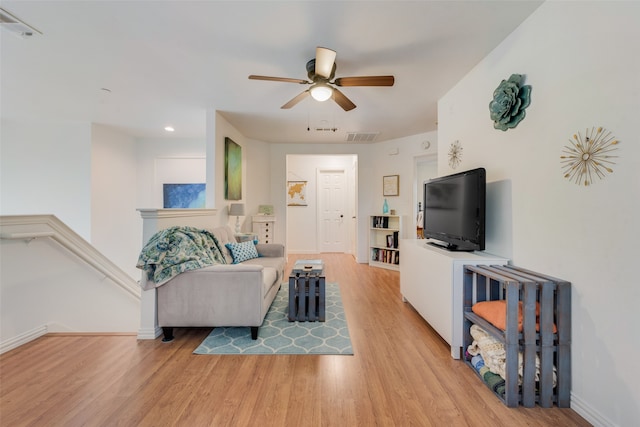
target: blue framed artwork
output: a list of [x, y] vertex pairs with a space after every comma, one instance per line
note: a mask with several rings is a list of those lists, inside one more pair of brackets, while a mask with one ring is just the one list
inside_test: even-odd
[[206, 184], [202, 183], [190, 183], [186, 184], [163, 184], [163, 208], [205, 208], [205, 190]]

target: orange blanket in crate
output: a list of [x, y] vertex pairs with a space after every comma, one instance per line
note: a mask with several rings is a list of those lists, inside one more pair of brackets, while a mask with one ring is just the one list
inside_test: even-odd
[[[487, 301], [479, 302], [472, 306], [472, 311], [479, 316], [483, 318], [501, 330], [506, 330], [506, 300], [496, 300], [492, 301]], [[522, 301], [519, 301], [518, 314], [518, 331], [522, 332], [523, 326], [523, 312]], [[539, 303], [536, 303], [536, 319], [540, 313], [540, 308]], [[553, 332], [556, 333], [557, 329], [555, 323], [553, 326]], [[539, 331], [539, 323], [537, 320], [536, 325], [536, 330]]]

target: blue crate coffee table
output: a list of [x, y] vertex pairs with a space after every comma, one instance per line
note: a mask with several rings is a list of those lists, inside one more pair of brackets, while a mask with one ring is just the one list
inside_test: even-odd
[[322, 260], [298, 260], [294, 265], [289, 280], [289, 306], [288, 319], [290, 322], [295, 321], [325, 321], [325, 287], [324, 264]]

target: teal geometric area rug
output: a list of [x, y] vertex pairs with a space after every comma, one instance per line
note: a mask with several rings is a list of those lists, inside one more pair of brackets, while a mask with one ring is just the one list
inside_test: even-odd
[[326, 313], [325, 322], [288, 322], [288, 284], [284, 283], [278, 292], [258, 332], [258, 340], [251, 340], [250, 327], [215, 327], [210, 334], [193, 353], [197, 354], [324, 354], [353, 355], [353, 352], [338, 283], [326, 283]]

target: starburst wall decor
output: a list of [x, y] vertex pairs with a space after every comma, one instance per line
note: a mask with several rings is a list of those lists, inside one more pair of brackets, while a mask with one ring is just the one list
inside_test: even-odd
[[448, 154], [449, 158], [449, 165], [454, 169], [460, 164], [462, 155], [463, 148], [458, 140], [455, 140], [450, 146]]
[[611, 155], [617, 148], [618, 141], [612, 136], [611, 132], [601, 127], [597, 128], [593, 127], [590, 129], [586, 129], [584, 137], [578, 132], [573, 135], [573, 139], [569, 139], [570, 145], [565, 146], [563, 150], [564, 155], [561, 156], [561, 161], [564, 177], [577, 184], [587, 186], [591, 185], [596, 177], [601, 179], [605, 177], [607, 173], [613, 173], [611, 166], [615, 164], [612, 159], [619, 157]]

